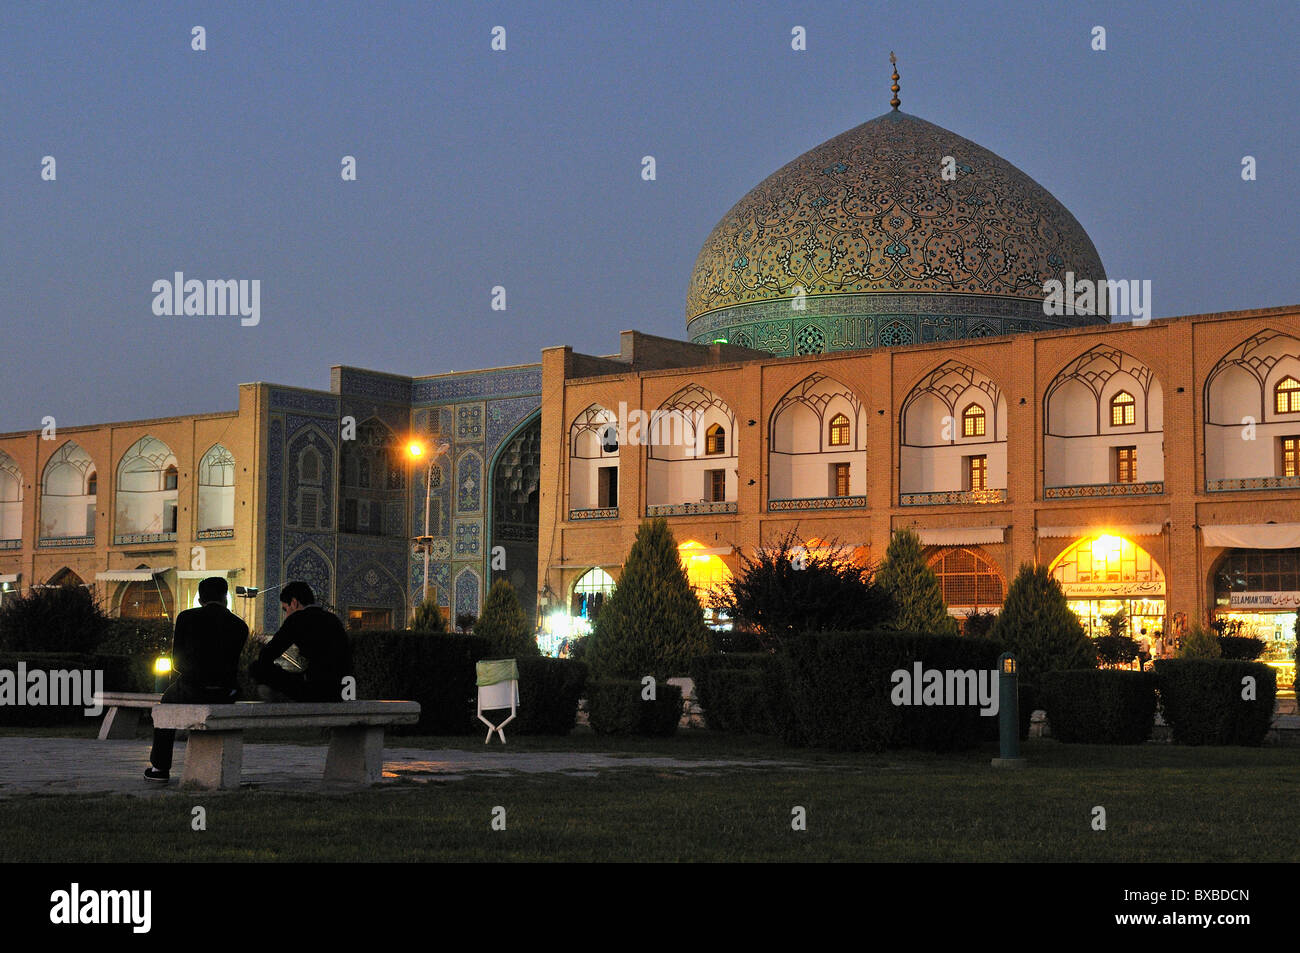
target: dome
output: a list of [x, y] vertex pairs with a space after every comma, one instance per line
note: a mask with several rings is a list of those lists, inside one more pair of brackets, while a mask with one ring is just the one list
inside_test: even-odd
[[1001, 157], [940, 127], [895, 109], [825, 142], [784, 166], [745, 195], [713, 229], [697, 258], [686, 299], [688, 339], [701, 344], [719, 340], [787, 355], [979, 337], [1108, 322], [1103, 315], [1044, 315], [1045, 281], [1106, 280], [1099, 254], [1079, 222], [1050, 192]]

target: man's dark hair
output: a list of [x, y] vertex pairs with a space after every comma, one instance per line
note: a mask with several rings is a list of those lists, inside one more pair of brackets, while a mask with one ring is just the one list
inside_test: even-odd
[[228, 593], [228, 582], [223, 576], [206, 577], [200, 581], [198, 588], [198, 599], [201, 604], [211, 602], [224, 602]]
[[295, 599], [303, 606], [315, 604], [315, 596], [309, 584], [304, 581], [292, 581], [281, 588], [280, 603], [287, 605]]

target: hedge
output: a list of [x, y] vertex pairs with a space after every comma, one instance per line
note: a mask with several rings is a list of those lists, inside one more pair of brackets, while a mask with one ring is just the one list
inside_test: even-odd
[[643, 684], [638, 680], [604, 679], [590, 683], [587, 687], [589, 722], [592, 729], [599, 734], [634, 735], [664, 737], [673, 735], [676, 731], [683, 711], [681, 686], [661, 682], [656, 685], [656, 698], [652, 701], [642, 700]]
[[880, 631], [868, 632], [808, 633], [788, 641], [782, 662], [792, 719], [785, 734], [790, 743], [846, 750], [878, 751], [893, 747], [918, 747], [933, 751], [972, 748], [996, 732], [996, 716], [981, 716], [978, 705], [895, 705], [890, 698], [895, 686], [891, 676], [897, 670], [912, 672], [914, 662], [921, 662], [924, 669], [994, 671], [1003, 648], [991, 640]]
[[1119, 744], [1141, 744], [1151, 737], [1156, 705], [1155, 678], [1151, 673], [1107, 670], [1074, 670], [1044, 673], [1040, 678], [1041, 691], [1054, 738], [1066, 743]]
[[[87, 670], [103, 672], [103, 690], [110, 691], [127, 677], [127, 657], [78, 653], [2, 653], [0, 657], [0, 669], [12, 673], [15, 691], [26, 691], [26, 686], [16, 684], [19, 663], [23, 662], [28, 673], [38, 670], [46, 671]], [[59, 706], [44, 705], [32, 706], [5, 703], [0, 706], [0, 726], [40, 726], [74, 724], [89, 716], [83, 712], [87, 705]], [[99, 687], [92, 684], [91, 691]]]
[[130, 692], [153, 692], [155, 687], [154, 662], [158, 656], [170, 654], [172, 648], [174, 625], [171, 621], [155, 619], [111, 619], [105, 637], [100, 640], [97, 650], [100, 654], [126, 656], [128, 660], [120, 683], [106, 686], [106, 690]]
[[518, 734], [531, 735], [568, 735], [575, 725], [579, 700], [586, 686], [588, 671], [584, 663], [566, 659], [534, 657], [522, 657], [517, 660], [520, 678], [520, 704], [517, 718], [509, 727]]
[[[1267, 733], [1273, 718], [1276, 691], [1276, 671], [1264, 663], [1221, 659], [1160, 659], [1154, 663], [1161, 703], [1175, 743], [1191, 745], [1260, 745]], [[1255, 679], [1255, 700], [1243, 700], [1243, 680], [1249, 676]]]
[[783, 683], [781, 662], [774, 654], [765, 652], [747, 652], [706, 655], [693, 660], [690, 671], [709, 729], [730, 732], [776, 735], [785, 733], [789, 720], [789, 712]]
[[477, 731], [475, 663], [489, 654], [486, 640], [471, 635], [426, 633], [402, 630], [363, 630], [349, 633], [359, 699], [414, 700], [422, 706], [418, 724], [391, 727], [392, 733], [467, 734]]
[[1239, 660], [1250, 661], [1258, 658], [1265, 648], [1265, 641], [1252, 637], [1230, 636], [1217, 636], [1221, 651], [1221, 658], [1228, 660]]

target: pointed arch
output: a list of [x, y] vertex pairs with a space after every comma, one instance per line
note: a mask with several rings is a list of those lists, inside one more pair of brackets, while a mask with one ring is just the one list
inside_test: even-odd
[[0, 449], [0, 544], [9, 541], [20, 541], [22, 536], [22, 506], [24, 498], [23, 473], [16, 460], [4, 451]]
[[74, 440], [66, 440], [47, 461], [42, 471], [40, 505], [40, 539], [74, 540], [92, 543], [95, 534], [97, 497], [96, 465], [90, 455]]
[[200, 458], [198, 469], [197, 531], [199, 539], [232, 537], [234, 528], [235, 474], [236, 461], [232, 453], [222, 443], [215, 443]]
[[178, 483], [168, 477], [177, 473], [177, 457], [165, 442], [151, 435], [145, 435], [128, 447], [118, 462], [115, 486], [114, 542], [174, 539], [177, 528]]
[[866, 472], [866, 422], [864, 405], [855, 392], [840, 380], [814, 372], [796, 383], [777, 401], [769, 420], [768, 489], [768, 510], [798, 510], [862, 506], [865, 502]]

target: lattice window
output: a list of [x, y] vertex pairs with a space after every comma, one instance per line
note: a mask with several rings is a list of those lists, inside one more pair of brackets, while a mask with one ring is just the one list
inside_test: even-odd
[[724, 428], [717, 424], [713, 424], [706, 432], [706, 447], [705, 451], [707, 455], [718, 455], [725, 454], [726, 450], [726, 433]]
[[850, 423], [848, 417], [843, 414], [836, 414], [832, 419], [829, 426], [829, 442], [831, 446], [846, 446], [850, 444]]
[[990, 560], [979, 551], [964, 548], [942, 550], [930, 559], [929, 565], [939, 579], [945, 603], [950, 606], [981, 608], [1001, 606], [1005, 596], [1005, 583], [1001, 574]]
[[1126, 391], [1120, 391], [1110, 400], [1111, 420], [1111, 426], [1127, 426], [1135, 423], [1135, 401], [1133, 396]]
[[1287, 375], [1275, 388], [1275, 409], [1278, 414], [1291, 413], [1300, 413], [1300, 381]]
[[977, 437], [986, 435], [986, 415], [984, 410], [980, 405], [972, 403], [963, 410], [962, 415], [963, 437]]

